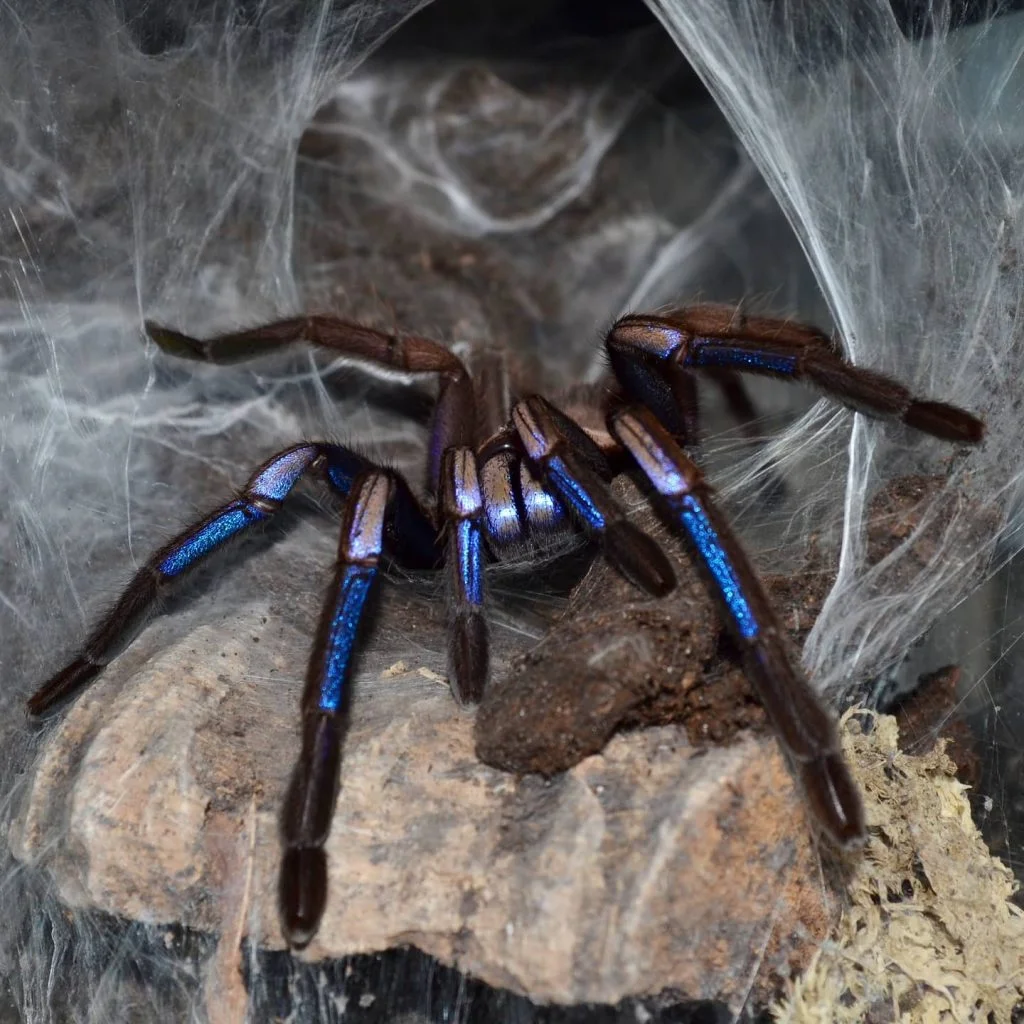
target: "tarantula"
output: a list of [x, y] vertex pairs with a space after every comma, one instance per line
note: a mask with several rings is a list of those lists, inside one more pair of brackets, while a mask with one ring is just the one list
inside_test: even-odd
[[630, 473], [699, 563], [744, 665], [822, 829], [841, 847], [857, 843], [866, 831], [859, 793], [840, 751], [833, 717], [806, 679], [750, 563], [684, 445], [696, 442], [697, 407], [694, 370], [717, 378], [736, 413], [749, 416], [751, 408], [736, 371], [807, 382], [859, 412], [896, 421], [952, 442], [978, 443], [984, 430], [981, 420], [954, 405], [914, 397], [905, 386], [884, 375], [848, 364], [835, 340], [814, 328], [779, 319], [747, 317], [723, 306], [700, 305], [662, 316], [626, 315], [614, 323], [604, 342], [611, 370], [607, 383], [561, 402], [517, 392], [501, 353], [483, 352], [468, 366], [442, 344], [420, 337], [390, 334], [329, 316], [300, 317], [202, 340], [147, 321], [147, 334], [164, 352], [217, 364], [244, 360], [302, 340], [354, 359], [373, 372], [436, 375], [438, 386], [426, 458], [428, 502], [422, 503], [403, 476], [337, 443], [301, 442], [274, 455], [258, 468], [238, 495], [166, 544], [143, 566], [74, 659], [28, 699], [28, 711], [37, 716], [94, 678], [138, 632], [161, 595], [222, 544], [271, 518], [303, 476], [318, 475], [343, 501], [338, 563], [324, 602], [302, 697], [302, 750], [284, 803], [279, 897], [283, 934], [292, 947], [303, 948], [316, 933], [327, 898], [326, 842], [338, 793], [348, 684], [366, 601], [384, 557], [403, 567], [448, 572], [449, 676], [455, 698], [467, 704], [479, 701], [488, 677], [488, 630], [485, 615], [485, 562], [538, 534], [578, 529], [594, 541], [610, 564], [629, 582], [654, 597], [665, 597], [676, 585], [672, 566], [658, 543], [631, 523], [609, 486], [616, 474]]

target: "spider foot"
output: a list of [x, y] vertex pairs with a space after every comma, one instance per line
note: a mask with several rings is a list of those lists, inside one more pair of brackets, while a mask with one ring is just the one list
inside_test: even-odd
[[654, 597], [662, 597], [674, 590], [676, 579], [671, 564], [656, 541], [626, 519], [608, 525], [602, 540], [604, 555], [611, 566], [630, 583]]
[[909, 426], [948, 441], [974, 444], [980, 442], [984, 435], [984, 423], [979, 418], [956, 406], [946, 403], [932, 401], [914, 400], [903, 415], [903, 421]]
[[488, 672], [489, 653], [488, 648], [488, 632], [486, 620], [482, 614], [476, 611], [459, 611], [452, 620], [450, 629], [449, 674], [453, 694], [460, 705], [476, 705], [482, 699]]
[[842, 849], [849, 849], [863, 843], [866, 833], [863, 805], [858, 788], [843, 757], [838, 753], [828, 753], [800, 766], [800, 774], [807, 800], [816, 818], [824, 828], [832, 841]]
[[43, 714], [72, 693], [89, 682], [101, 672], [105, 665], [95, 662], [86, 656], [81, 656], [69, 664], [35, 692], [27, 701], [27, 709], [31, 715], [36, 716]]
[[280, 874], [280, 887], [279, 892], [282, 933], [289, 946], [295, 949], [305, 949], [317, 931], [326, 905], [328, 886], [326, 853], [320, 848], [300, 848], [288, 848], [284, 854]]
[[204, 342], [182, 333], [160, 325], [150, 320], [144, 320], [144, 329], [152, 341], [162, 350], [177, 357], [196, 360], [206, 360], [208, 345]]

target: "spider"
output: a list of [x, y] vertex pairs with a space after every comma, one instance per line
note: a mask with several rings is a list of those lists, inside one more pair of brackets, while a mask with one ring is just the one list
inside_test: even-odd
[[147, 321], [146, 333], [167, 354], [220, 364], [244, 360], [302, 341], [326, 348], [380, 374], [433, 375], [438, 382], [426, 459], [427, 502], [422, 502], [402, 475], [336, 443], [304, 442], [285, 448], [258, 467], [238, 495], [169, 541], [141, 568], [74, 659], [28, 698], [29, 714], [40, 715], [93, 679], [133, 639], [162, 595], [223, 543], [270, 520], [302, 477], [318, 475], [343, 502], [337, 566], [325, 598], [301, 702], [302, 742], [283, 808], [279, 903], [283, 935], [292, 948], [304, 948], [316, 933], [328, 898], [326, 842], [338, 794], [349, 681], [366, 603], [384, 559], [406, 568], [447, 572], [450, 687], [459, 703], [478, 703], [488, 679], [488, 630], [485, 614], [485, 561], [503, 559], [514, 546], [554, 531], [582, 530], [624, 578], [653, 597], [666, 597], [676, 585], [672, 565], [659, 545], [630, 521], [609, 485], [618, 474], [630, 473], [700, 567], [819, 826], [840, 848], [856, 845], [866, 832], [859, 792], [840, 751], [834, 719], [799, 667], [757, 575], [684, 445], [695, 443], [698, 411], [694, 374], [706, 373], [719, 381], [735, 413], [750, 415], [739, 372], [807, 382], [858, 412], [902, 423], [950, 442], [978, 443], [985, 429], [981, 420], [954, 405], [918, 398], [891, 377], [850, 365], [832, 336], [784, 319], [748, 317], [722, 306], [699, 305], [660, 315], [626, 315], [615, 322], [604, 341], [611, 374], [601, 387], [573, 390], [554, 402], [538, 394], [518, 394], [501, 353], [480, 352], [470, 367], [443, 345], [419, 336], [390, 334], [331, 316], [298, 317], [202, 340]]

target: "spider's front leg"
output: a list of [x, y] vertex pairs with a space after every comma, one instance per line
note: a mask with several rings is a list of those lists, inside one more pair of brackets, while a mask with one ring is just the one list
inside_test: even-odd
[[[88, 638], [80, 654], [36, 691], [28, 700], [27, 707], [31, 715], [39, 715], [94, 679], [113, 658], [134, 638], [163, 596], [199, 565], [206, 557], [232, 539], [271, 518], [302, 476], [324, 460], [325, 447], [317, 444], [299, 444], [278, 453], [257, 469], [238, 497], [219, 508], [157, 551], [137, 573], [114, 606]], [[350, 453], [348, 459], [338, 455], [333, 461], [332, 486], [347, 494], [353, 467], [363, 461]]]
[[698, 469], [647, 408], [628, 408], [615, 411], [608, 422], [611, 432], [633, 458], [659, 498], [660, 509], [675, 532], [682, 534], [702, 567], [731, 634], [742, 654], [744, 668], [777, 732], [785, 752], [796, 765], [812, 811], [831, 838], [842, 847], [857, 842], [865, 836], [865, 824], [859, 792], [841, 752], [833, 716], [810, 685], [789, 652], [784, 634], [759, 579], [727, 522], [710, 501], [710, 490]]
[[438, 342], [415, 335], [388, 333], [331, 315], [311, 315], [290, 318], [247, 329], [225, 333], [201, 339], [147, 320], [144, 326], [150, 338], [164, 351], [177, 357], [221, 365], [249, 360], [303, 342], [329, 350], [360, 365], [373, 375], [387, 377], [395, 374], [436, 377], [440, 383], [434, 410], [428, 461], [427, 483], [431, 491], [436, 493], [443, 451], [451, 444], [473, 444], [474, 410], [472, 382], [461, 360]]
[[342, 748], [347, 702], [347, 690], [355, 647], [366, 603], [378, 573], [387, 513], [393, 486], [386, 472], [371, 471], [359, 476], [353, 485], [343, 515], [336, 570], [325, 601], [309, 666], [302, 704], [302, 750], [286, 798], [281, 828], [285, 847], [280, 876], [280, 905], [283, 934], [291, 947], [304, 948], [317, 931], [327, 899], [327, 861], [323, 847], [329, 833], [338, 791]]

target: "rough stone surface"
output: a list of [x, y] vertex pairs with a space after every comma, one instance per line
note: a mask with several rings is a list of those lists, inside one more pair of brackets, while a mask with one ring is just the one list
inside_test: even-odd
[[[836, 904], [823, 877], [803, 806], [770, 734], [744, 734], [727, 747], [695, 747], [680, 724], [666, 724], [614, 736], [603, 749], [555, 777], [507, 775], [478, 761], [472, 714], [456, 708], [443, 681], [443, 617], [435, 596], [387, 586], [374, 642], [365, 654], [355, 691], [338, 808], [329, 843], [330, 897], [322, 928], [306, 955], [316, 959], [411, 944], [486, 981], [548, 1002], [606, 1002], [669, 990], [679, 996], [738, 1002], [767, 992], [807, 960], [835, 917]], [[175, 922], [228, 936], [233, 949], [246, 934], [265, 946], [281, 946], [276, 909], [279, 804], [298, 749], [297, 706], [313, 617], [333, 542], [306, 525], [217, 584], [234, 594], [229, 610], [204, 593], [157, 621], [59, 720], [43, 744], [15, 838], [17, 856], [45, 867], [66, 903], [153, 922]], [[498, 672], [534, 641], [498, 623], [493, 628]]]

